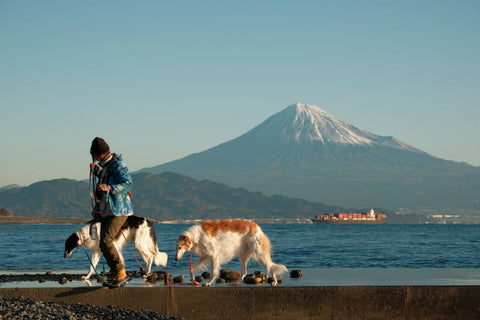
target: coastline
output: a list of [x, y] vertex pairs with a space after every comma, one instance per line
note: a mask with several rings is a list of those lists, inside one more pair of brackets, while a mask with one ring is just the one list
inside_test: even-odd
[[24, 216], [0, 216], [0, 225], [3, 224], [81, 224], [85, 223], [91, 219], [85, 218], [70, 218], [48, 217], [42, 217], [34, 216], [30, 217]]
[[[3, 224], [81, 224], [86, 223], [92, 219], [88, 218], [69, 218], [51, 217], [29, 216], [0, 216], [0, 225]], [[250, 219], [256, 223], [271, 224], [311, 224], [311, 219], [295, 219], [277, 218], [275, 219]], [[189, 220], [180, 220], [160, 221], [153, 219], [149, 218], [156, 224], [193, 224], [198, 223], [202, 220], [199, 219]]]

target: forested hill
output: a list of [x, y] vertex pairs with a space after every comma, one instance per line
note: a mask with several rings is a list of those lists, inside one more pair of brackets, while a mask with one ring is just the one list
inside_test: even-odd
[[[158, 175], [147, 173], [133, 174], [134, 185], [133, 192], [135, 214], [161, 220], [194, 219], [214, 219], [235, 217], [250, 218], [310, 218], [319, 213], [336, 212], [344, 212], [348, 209], [277, 195], [269, 197], [259, 192], [252, 192], [242, 188], [233, 188], [221, 183], [205, 180], [200, 181], [186, 176], [174, 173], [163, 173]], [[0, 208], [6, 208], [11, 215], [22, 216], [43, 216], [77, 218], [89, 217], [91, 210], [88, 182], [65, 179], [58, 179], [38, 182], [26, 187], [0, 190]]]

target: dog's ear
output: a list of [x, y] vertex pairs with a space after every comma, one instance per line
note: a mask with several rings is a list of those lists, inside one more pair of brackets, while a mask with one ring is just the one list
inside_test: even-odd
[[192, 243], [190, 238], [188, 236], [184, 235], [180, 235], [178, 239], [178, 242], [181, 244], [185, 246], [190, 247]]
[[72, 251], [79, 246], [79, 238], [76, 233], [72, 233], [72, 235], [68, 238], [67, 239], [65, 243], [65, 250], [66, 252], [70, 252]]

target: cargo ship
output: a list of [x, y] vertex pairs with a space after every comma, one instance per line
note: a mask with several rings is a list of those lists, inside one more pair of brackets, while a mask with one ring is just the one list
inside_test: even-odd
[[373, 208], [367, 213], [336, 213], [318, 214], [315, 218], [311, 219], [314, 224], [386, 224], [387, 220], [387, 216], [384, 214], [375, 214]]

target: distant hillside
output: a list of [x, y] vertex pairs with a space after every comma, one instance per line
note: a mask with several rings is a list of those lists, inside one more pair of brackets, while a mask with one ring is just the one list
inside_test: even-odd
[[0, 206], [8, 210], [10, 215], [21, 216], [60, 217], [68, 218], [79, 217], [85, 217], [89, 212], [88, 207], [90, 202], [89, 197], [89, 190], [87, 182], [82, 182], [66, 179], [55, 179], [57, 180], [44, 181], [38, 182], [26, 187], [0, 190]]
[[17, 184], [12, 184], [8, 185], [5, 186], [1, 187], [0, 186], [0, 190], [5, 190], [9, 189], [20, 188], [21, 186]]
[[[241, 188], [232, 188], [224, 184], [205, 180], [201, 181], [175, 173], [165, 173], [158, 175], [147, 173], [133, 174], [134, 184], [133, 191], [135, 214], [161, 220], [192, 219], [211, 219], [235, 217], [250, 218], [310, 218], [315, 214], [330, 212], [346, 212], [343, 208], [277, 195], [269, 197], [259, 192], [251, 192]], [[88, 182], [70, 180], [66, 179], [42, 181], [26, 187], [4, 190], [0, 190], [0, 207], [6, 208], [11, 215], [22, 216], [41, 216], [75, 218], [89, 217], [91, 211]]]

